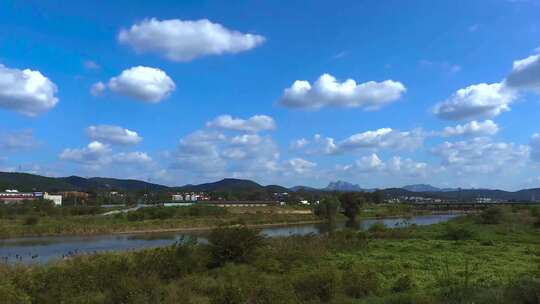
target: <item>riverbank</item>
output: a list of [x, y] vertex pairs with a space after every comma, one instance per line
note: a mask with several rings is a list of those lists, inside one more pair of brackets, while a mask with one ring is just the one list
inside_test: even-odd
[[511, 303], [533, 303], [540, 291], [539, 255], [540, 251], [539, 227], [540, 214], [537, 210], [521, 208], [505, 208], [452, 219], [448, 223], [391, 229], [375, 224], [366, 232], [347, 230], [326, 234], [262, 239], [245, 228], [222, 229], [209, 235], [209, 245], [191, 243], [129, 253], [112, 253], [83, 256], [44, 266], [0, 266], [0, 297], [7, 303], [58, 303], [68, 298], [71, 303], [192, 303], [204, 304], [237, 303], [252, 303], [251, 299], [257, 299], [257, 303], [484, 303], [494, 304]]

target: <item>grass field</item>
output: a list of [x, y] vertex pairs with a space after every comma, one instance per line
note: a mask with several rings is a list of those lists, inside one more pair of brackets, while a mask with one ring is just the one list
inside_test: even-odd
[[376, 225], [364, 232], [346, 230], [318, 236], [303, 236], [268, 239], [261, 238], [256, 232], [246, 228], [224, 228], [212, 231], [208, 244], [197, 245], [193, 243], [131, 253], [85, 256], [44, 266], [0, 266], [0, 298], [6, 303], [201, 303], [215, 304], [224, 303], [482, 303], [540, 303], [540, 261], [539, 212], [535, 209], [506, 209], [486, 210], [481, 214], [469, 215], [436, 225], [391, 229]]

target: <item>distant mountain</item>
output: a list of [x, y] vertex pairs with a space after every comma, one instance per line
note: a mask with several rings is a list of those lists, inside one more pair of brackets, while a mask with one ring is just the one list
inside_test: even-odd
[[275, 185], [263, 186], [257, 183], [250, 180], [240, 179], [227, 178], [216, 182], [211, 183], [207, 183], [196, 185], [187, 185], [180, 187], [176, 187], [175, 190], [180, 191], [207, 192], [232, 192], [255, 191], [283, 192], [290, 191], [284, 187]]
[[376, 190], [377, 189], [366, 189], [362, 188], [358, 185], [343, 181], [336, 181], [334, 182], [330, 182], [328, 186], [322, 189], [323, 190], [328, 191], [349, 192], [372, 192]]
[[144, 190], [156, 191], [169, 189], [167, 186], [149, 183], [143, 181], [126, 179], [102, 178], [96, 177], [90, 178], [86, 178], [75, 176], [56, 178], [24, 173], [16, 173], [0, 172], [0, 191], [7, 189], [16, 189], [20, 191], [50, 191], [48, 192], [78, 190], [82, 191], [101, 190], [135, 191]]
[[312, 192], [321, 191], [320, 189], [306, 186], [296, 186], [289, 188], [290, 191], [297, 192], [301, 191], [308, 192]]
[[413, 192], [439, 192], [440, 190], [439, 188], [426, 184], [416, 184], [414, 185], [409, 185], [402, 187], [402, 189]]
[[69, 190], [76, 190], [79, 188], [61, 179], [54, 178], [25, 173], [16, 173], [0, 172], [0, 191], [3, 191], [7, 189], [16, 189], [20, 191], [46, 191]]

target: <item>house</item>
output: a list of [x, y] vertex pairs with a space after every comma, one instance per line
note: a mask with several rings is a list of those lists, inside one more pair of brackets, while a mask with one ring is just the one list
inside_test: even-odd
[[52, 201], [53, 202], [55, 206], [62, 206], [62, 196], [60, 195], [51, 195], [46, 192], [45, 192], [43, 196], [43, 199]]
[[10, 189], [8, 190], [3, 191], [5, 192], [0, 192], [0, 201], [7, 203], [20, 202], [28, 200], [33, 200], [40, 199], [44, 196], [42, 192], [20, 192], [17, 190]]

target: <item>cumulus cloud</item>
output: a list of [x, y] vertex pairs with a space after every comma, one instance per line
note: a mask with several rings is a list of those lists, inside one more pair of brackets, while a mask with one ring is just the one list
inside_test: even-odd
[[107, 157], [110, 154], [111, 150], [109, 146], [103, 143], [97, 141], [93, 141], [83, 148], [77, 149], [72, 149], [68, 148], [63, 150], [59, 156], [60, 159], [84, 164], [95, 165], [100, 165], [104, 164], [108, 162]]
[[0, 107], [5, 109], [10, 110], [29, 116], [33, 117], [43, 113], [53, 108], [58, 103], [58, 99], [55, 95], [58, 89], [54, 83], [38, 71], [34, 71], [29, 69], [21, 70], [8, 68], [0, 64]]
[[287, 169], [291, 170], [297, 174], [305, 174], [312, 171], [317, 165], [316, 163], [306, 160], [302, 158], [292, 158], [287, 161]]
[[21, 130], [17, 131], [0, 131], [0, 150], [15, 151], [26, 150], [31, 149], [37, 147], [39, 143], [34, 137], [32, 130]]
[[91, 86], [90, 91], [91, 95], [95, 96], [99, 96], [103, 94], [105, 91], [107, 87], [106, 86], [103, 82], [100, 81], [95, 83]]
[[244, 134], [233, 136], [228, 136], [212, 129], [203, 129], [190, 134], [181, 139], [177, 149], [169, 154], [171, 161], [170, 169], [179, 170], [187, 174], [192, 174], [195, 178], [208, 177], [221, 177], [225, 176], [242, 177], [246, 178], [256, 176], [262, 176], [278, 170], [279, 151], [277, 146], [271, 138], [267, 136], [262, 136], [255, 134]]
[[371, 81], [357, 84], [352, 78], [340, 83], [332, 75], [324, 74], [311, 85], [308, 81], [298, 80], [294, 82], [292, 86], [284, 90], [284, 93], [279, 102], [281, 105], [292, 108], [309, 109], [319, 109], [325, 107], [361, 107], [370, 110], [378, 109], [385, 105], [396, 101], [406, 92], [406, 88], [402, 83], [391, 80], [387, 80], [380, 82]]
[[334, 138], [328, 137], [324, 138], [317, 133], [312, 140], [301, 139], [293, 143], [293, 147], [304, 151], [308, 154], [328, 154], [326, 155], [338, 154], [367, 149], [368, 150], [379, 150], [383, 149], [400, 150], [407, 150], [412, 151], [417, 149], [422, 146], [426, 135], [421, 129], [417, 129], [410, 131], [400, 131], [389, 128], [383, 128], [376, 130], [372, 130], [354, 134], [340, 141], [336, 141]]
[[97, 70], [101, 69], [101, 66], [94, 61], [90, 60], [87, 60], [83, 62], [83, 64], [84, 68], [88, 70]]
[[510, 87], [518, 89], [530, 90], [540, 94], [540, 54], [535, 54], [523, 59], [518, 60], [513, 62], [513, 68], [511, 72], [508, 76], [506, 80], [506, 84]]
[[135, 151], [136, 152], [123, 152], [117, 153], [112, 156], [112, 161], [115, 163], [136, 165], [137, 164], [143, 164], [141, 165], [153, 163], [152, 162], [152, 158], [147, 154], [148, 153]]
[[101, 82], [97, 82], [92, 87], [90, 92], [94, 95], [101, 95], [107, 88], [116, 93], [138, 100], [149, 103], [158, 103], [169, 96], [175, 90], [176, 86], [174, 82], [163, 70], [156, 68], [140, 66], [136, 66], [125, 70], [119, 75], [110, 79], [106, 85]]
[[105, 125], [98, 125], [96, 126], [92, 125], [87, 128], [86, 132], [89, 138], [95, 141], [113, 144], [125, 145], [129, 145], [136, 144], [142, 141], [142, 137], [137, 134], [137, 132], [126, 129], [119, 126]]
[[85, 147], [72, 149], [70, 148], [65, 149], [60, 153], [59, 157], [61, 160], [68, 161], [83, 165], [87, 168], [94, 170], [122, 166], [148, 167], [154, 164], [153, 160], [147, 153], [138, 151], [114, 153], [110, 146], [104, 143], [97, 141], [93, 141]]
[[219, 55], [229, 53], [238, 53], [252, 49], [263, 43], [265, 39], [262, 35], [246, 34], [236, 31], [228, 29], [222, 25], [205, 19], [193, 21], [176, 19], [164, 20], [160, 20], [152, 18], [133, 25], [128, 29], [121, 30], [118, 36], [119, 43], [131, 46], [136, 51], [140, 53], [156, 53], [170, 60], [181, 62], [190, 61], [199, 57], [211, 55]]
[[275, 129], [276, 125], [272, 117], [265, 115], [256, 115], [251, 117], [247, 119], [235, 118], [229, 115], [221, 115], [206, 124], [207, 127], [228, 130], [250, 132], [256, 132]]
[[361, 157], [352, 164], [339, 167], [337, 169], [344, 172], [366, 174], [391, 175], [394, 177], [398, 176], [413, 177], [424, 176], [429, 172], [428, 164], [423, 162], [417, 162], [408, 158], [403, 158], [399, 156], [395, 156], [385, 161], [380, 158], [377, 154], [373, 153], [373, 154]]
[[459, 90], [446, 100], [436, 105], [433, 113], [442, 119], [453, 120], [459, 120], [481, 118], [491, 118], [497, 116], [502, 113], [510, 110], [510, 105], [517, 97], [516, 93], [512, 90], [507, 88], [501, 83], [485, 84], [487, 83], [480, 83]]
[[495, 142], [488, 138], [484, 137], [478, 137], [470, 140], [454, 142], [445, 142], [433, 148], [432, 152], [440, 157], [444, 166], [453, 168], [462, 173], [481, 173], [485, 174], [518, 167], [526, 164], [530, 153], [530, 147], [523, 145], [516, 145], [512, 143], [500, 142]]
[[440, 134], [445, 137], [458, 136], [488, 136], [498, 134], [499, 128], [497, 124], [491, 120], [487, 120], [482, 122], [472, 121], [468, 123], [461, 125], [457, 125], [453, 127], [446, 127]]
[[540, 162], [540, 134], [534, 134], [531, 139], [530, 145], [531, 151], [531, 158], [533, 161]]

